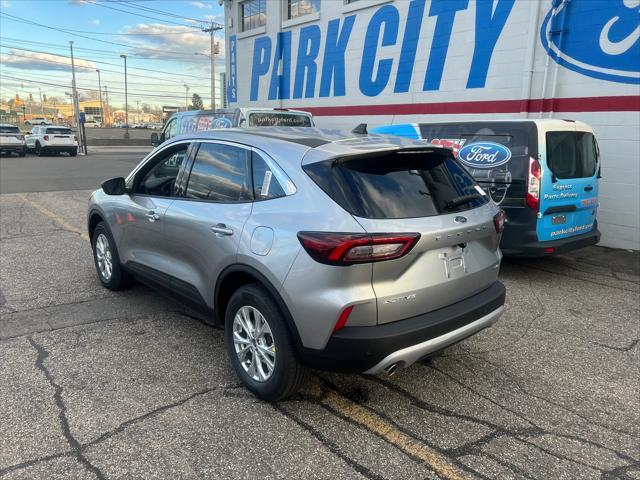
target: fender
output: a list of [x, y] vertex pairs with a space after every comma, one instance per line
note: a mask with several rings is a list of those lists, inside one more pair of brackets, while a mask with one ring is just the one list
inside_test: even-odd
[[257, 279], [260, 284], [265, 288], [272, 297], [285, 318], [288, 327], [293, 339], [298, 355], [303, 349], [303, 345], [297, 327], [289, 310], [278, 291], [268, 279], [264, 275], [254, 268], [245, 264], [234, 264], [226, 267], [218, 277], [214, 291], [216, 319], [220, 324], [224, 325], [224, 312], [220, 312], [216, 305], [219, 305], [218, 299], [220, 292], [220, 288], [226, 278], [231, 274], [241, 272], [252, 276]]

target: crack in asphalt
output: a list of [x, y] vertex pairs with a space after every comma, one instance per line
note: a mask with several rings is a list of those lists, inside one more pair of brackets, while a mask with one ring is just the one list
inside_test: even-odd
[[614, 346], [599, 342], [591, 340], [587, 338], [567, 332], [558, 330], [549, 329], [538, 327], [532, 327], [536, 330], [539, 330], [548, 333], [564, 336], [570, 337], [581, 341], [585, 343], [597, 346], [603, 348], [616, 351], [623, 352], [628, 352], [634, 348], [638, 343], [640, 339], [635, 339], [630, 342], [627, 346], [621, 347]]
[[53, 376], [44, 363], [49, 355], [49, 353], [43, 346], [39, 344], [29, 335], [28, 340], [37, 353], [37, 358], [35, 363], [35, 367], [42, 372], [52, 388], [54, 389], [53, 399], [58, 410], [58, 416], [62, 432], [70, 447], [73, 455], [78, 463], [85, 467], [86, 470], [94, 474], [98, 480], [106, 480], [106, 478], [99, 468], [92, 464], [85, 456], [81, 445], [72, 434], [67, 416], [67, 409], [62, 397], [63, 388], [57, 384]]

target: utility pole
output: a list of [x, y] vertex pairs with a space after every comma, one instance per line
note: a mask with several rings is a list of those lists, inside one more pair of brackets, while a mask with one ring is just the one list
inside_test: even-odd
[[80, 140], [80, 145], [85, 146], [85, 141], [80, 123], [80, 115], [79, 100], [77, 90], [75, 72], [75, 68], [73, 50], [73, 41], [69, 41], [70, 47], [70, 51], [72, 71], [72, 89], [74, 113], [75, 117], [76, 125], [78, 133]]
[[210, 33], [210, 62], [211, 84], [210, 88], [211, 90], [211, 108], [214, 114], [216, 109], [215, 80], [215, 55], [217, 52], [217, 47], [215, 43], [215, 32], [224, 28], [224, 26], [215, 22], [211, 22], [210, 26], [201, 28], [202, 32]]
[[125, 124], [126, 130], [124, 136], [125, 140], [130, 138], [129, 132], [128, 109], [128, 102], [127, 79], [127, 56], [121, 53], [120, 57], [124, 59], [125, 86]]
[[106, 114], [105, 119], [106, 117], [105, 125], [110, 125], [110, 114], [109, 101], [107, 85], [106, 84], [104, 89], [105, 97]]
[[184, 82], [185, 92], [185, 111], [189, 110], [188, 109], [188, 95], [190, 87]]
[[39, 92], [41, 108], [41, 112], [43, 115], [44, 117], [44, 108], [42, 92], [40, 86], [39, 88]]
[[102, 120], [102, 125], [100, 126], [104, 126], [105, 120], [105, 115], [103, 105], [102, 93], [101, 82], [100, 70], [96, 69], [97, 75], [98, 73], [99, 91], [100, 109]]

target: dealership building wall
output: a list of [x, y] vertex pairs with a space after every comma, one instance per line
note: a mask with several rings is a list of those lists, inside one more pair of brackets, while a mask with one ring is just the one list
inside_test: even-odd
[[581, 120], [593, 126], [603, 160], [598, 219], [602, 235], [601, 245], [640, 250], [640, 51], [640, 0], [361, 0], [354, 2], [339, 0], [319, 0], [320, 11], [289, 19], [286, 0], [253, 0], [252, 7], [261, 5], [259, 26], [243, 31], [241, 11], [252, 12], [242, 1], [225, 0], [225, 14], [227, 65], [227, 99], [229, 106], [249, 107], [254, 106], [300, 108], [313, 112], [319, 127], [350, 129], [363, 122], [372, 127], [384, 124], [467, 119], [534, 118], [560, 118]]

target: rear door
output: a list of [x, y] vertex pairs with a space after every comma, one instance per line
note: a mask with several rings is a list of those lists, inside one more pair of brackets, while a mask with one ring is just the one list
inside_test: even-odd
[[313, 164], [305, 168], [319, 185], [335, 200], [351, 213], [368, 233], [418, 233], [422, 236], [409, 254], [397, 259], [372, 263], [372, 283], [377, 299], [378, 323], [386, 323], [404, 319], [429, 312], [461, 300], [487, 288], [497, 280], [500, 257], [498, 249], [499, 239], [492, 218], [498, 210], [481, 191], [465, 170], [446, 149], [432, 148], [420, 151], [387, 153], [373, 157], [361, 156], [340, 161], [320, 171], [321, 165]]
[[596, 216], [598, 197], [598, 188], [597, 173], [599, 164], [597, 144], [592, 132], [580, 131], [573, 129], [553, 130], [544, 132], [545, 152], [540, 161], [543, 167], [540, 201], [540, 211], [543, 217], [538, 220], [537, 232], [539, 241], [556, 240], [590, 232], [593, 228]]

